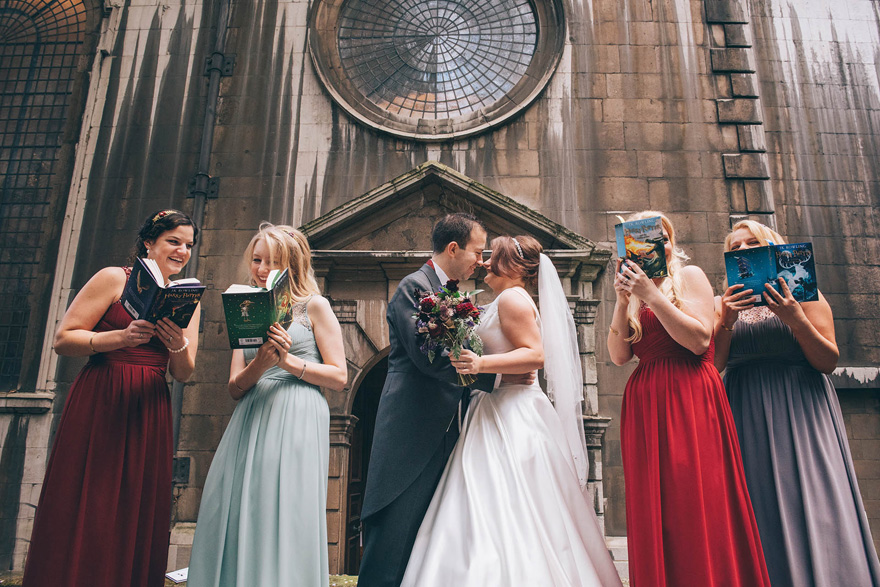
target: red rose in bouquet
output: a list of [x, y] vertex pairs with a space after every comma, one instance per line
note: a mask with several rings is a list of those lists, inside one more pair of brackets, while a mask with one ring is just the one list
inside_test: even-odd
[[[466, 346], [479, 355], [482, 355], [482, 342], [475, 331], [483, 309], [473, 304], [471, 297], [479, 292], [459, 292], [458, 280], [450, 280], [437, 292], [417, 292], [418, 300], [416, 307], [416, 336], [421, 339], [420, 349], [432, 363], [437, 353], [445, 351], [456, 359], [460, 356], [462, 349]], [[459, 375], [459, 382], [463, 387], [476, 381], [475, 375]]]

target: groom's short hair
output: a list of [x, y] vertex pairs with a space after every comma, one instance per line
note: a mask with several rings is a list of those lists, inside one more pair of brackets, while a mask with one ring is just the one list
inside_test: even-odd
[[467, 213], [453, 213], [445, 216], [436, 222], [433, 228], [431, 236], [432, 240], [433, 252], [438, 253], [444, 251], [448, 244], [455, 241], [461, 248], [466, 248], [471, 236], [474, 227], [478, 227], [487, 233], [485, 226], [481, 221], [471, 214]]

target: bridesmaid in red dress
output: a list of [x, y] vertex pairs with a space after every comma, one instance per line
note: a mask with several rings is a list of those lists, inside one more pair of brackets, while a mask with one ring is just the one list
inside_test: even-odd
[[[103, 587], [156, 587], [164, 585], [169, 536], [171, 491], [172, 429], [169, 393], [165, 378], [166, 366], [176, 380], [186, 381], [194, 370], [200, 312], [198, 308], [185, 331], [166, 318], [155, 325], [143, 320], [132, 320], [118, 301], [131, 268], [108, 267], [96, 273], [80, 291], [59, 324], [53, 346], [59, 355], [91, 357], [72, 385], [55, 436], [36, 515], [23, 584], [32, 587], [98, 586]], [[199, 229], [186, 214], [166, 209], [148, 218], [139, 232], [134, 255], [155, 259], [165, 279], [181, 272], [188, 261]]]
[[685, 266], [686, 256], [676, 245], [673, 226], [662, 213], [649, 211], [636, 214], [631, 219], [661, 216], [669, 277], [650, 280], [636, 264], [624, 260], [613, 282], [617, 297], [607, 343], [613, 363], [621, 366], [636, 355], [640, 363], [627, 383], [622, 406], [621, 437], [626, 493], [627, 534], [632, 587], [731, 586], [770, 586], [758, 531], [747, 490], [736, 431], [721, 380], [713, 364], [714, 344], [712, 336], [714, 323], [713, 291], [704, 273], [697, 266]]

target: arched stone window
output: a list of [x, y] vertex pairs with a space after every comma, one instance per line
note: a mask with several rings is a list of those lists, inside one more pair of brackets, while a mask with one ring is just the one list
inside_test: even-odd
[[71, 137], [65, 138], [71, 116], [70, 108], [77, 84], [79, 60], [90, 22], [99, 17], [95, 0], [0, 0], [0, 301], [0, 392], [19, 386], [23, 355], [32, 352], [28, 360], [38, 364], [38, 344], [25, 344], [29, 333], [33, 339], [36, 329], [28, 327], [33, 315], [43, 312], [35, 307], [48, 285], [41, 268], [49, 249], [46, 233], [51, 231], [46, 221], [60, 205], [57, 198], [65, 196], [70, 174], [64, 163], [59, 168], [64, 144], [75, 142], [78, 129], [74, 129]]
[[358, 120], [370, 126], [403, 137], [429, 141], [446, 140], [478, 133], [504, 122], [530, 104], [547, 84], [561, 56], [565, 32], [562, 3], [552, 0], [319, 0], [312, 14], [309, 31], [311, 52], [317, 72], [335, 101]]

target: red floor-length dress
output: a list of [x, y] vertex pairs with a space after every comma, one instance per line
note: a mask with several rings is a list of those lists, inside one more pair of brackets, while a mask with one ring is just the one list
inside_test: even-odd
[[[155, 587], [163, 585], [168, 550], [171, 494], [172, 430], [169, 393], [165, 378], [168, 350], [155, 336], [146, 345], [93, 355], [73, 383], [57, 430], [36, 515], [24, 580], [27, 587]], [[132, 321], [118, 301], [110, 307], [94, 330], [98, 332], [125, 328]]]
[[640, 313], [644, 336], [631, 348], [641, 361], [627, 383], [623, 400], [621, 430], [626, 492], [627, 531], [631, 585], [635, 587], [738, 586], [749, 587], [770, 586], [758, 531], [747, 490], [736, 431], [721, 380], [713, 364], [714, 341], [706, 353], [698, 357], [672, 339], [649, 308]]

